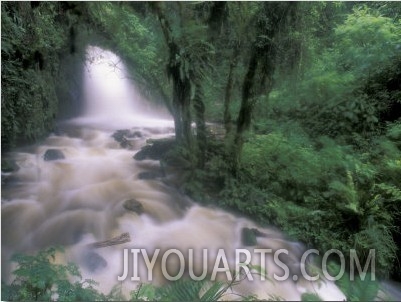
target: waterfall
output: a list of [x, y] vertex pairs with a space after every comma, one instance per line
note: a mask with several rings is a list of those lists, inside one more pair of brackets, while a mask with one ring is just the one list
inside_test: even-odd
[[88, 46], [86, 52], [86, 61], [84, 71], [84, 97], [85, 103], [83, 115], [72, 121], [85, 125], [93, 125], [98, 128], [115, 130], [129, 127], [166, 126], [172, 127], [173, 123], [171, 117], [165, 109], [150, 102], [143, 97], [134, 83], [125, 65], [117, 55], [110, 51], [105, 50], [95, 46]]

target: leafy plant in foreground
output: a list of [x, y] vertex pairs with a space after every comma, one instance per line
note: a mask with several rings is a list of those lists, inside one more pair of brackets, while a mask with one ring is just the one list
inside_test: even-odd
[[97, 284], [92, 280], [83, 280], [78, 268], [75, 264], [71, 263], [65, 265], [53, 263], [57, 252], [62, 252], [62, 248], [56, 248], [52, 247], [45, 250], [41, 251], [36, 255], [29, 255], [17, 254], [12, 257], [12, 261], [18, 262], [18, 267], [14, 272], [15, 278], [10, 285], [2, 283], [2, 298], [9, 301], [49, 301], [53, 300], [68, 301], [103, 301], [110, 298], [98, 292], [93, 286]]

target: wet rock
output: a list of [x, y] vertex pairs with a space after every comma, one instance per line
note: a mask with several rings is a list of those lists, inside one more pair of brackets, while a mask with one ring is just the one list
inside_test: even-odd
[[[20, 183], [20, 179], [14, 175], [10, 173], [4, 173], [4, 171], [1, 175], [1, 185], [14, 186], [19, 185]], [[2, 192], [4, 192], [4, 188], [2, 188]]]
[[138, 178], [144, 180], [150, 180], [163, 177], [166, 175], [160, 171], [143, 171], [145, 172], [141, 172], [138, 174]]
[[147, 141], [148, 145], [147, 145], [134, 155], [134, 159], [137, 160], [151, 159], [152, 160], [160, 160], [164, 158], [168, 151], [172, 150], [171, 149], [175, 144], [175, 139], [173, 138], [163, 138], [165, 139], [161, 139], [155, 140], [151, 139]]
[[121, 147], [127, 149], [132, 149], [133, 147], [133, 146], [129, 140], [128, 141], [125, 137], [121, 139], [120, 144]]
[[17, 172], [20, 168], [16, 163], [14, 160], [8, 159], [2, 159], [1, 162], [1, 185], [8, 185], [17, 184], [19, 180], [15, 175], [13, 172]]
[[119, 142], [122, 147], [125, 148], [129, 142], [128, 141], [126, 137], [129, 133], [129, 130], [118, 130], [112, 134], [112, 138], [113, 137], [115, 141]]
[[55, 160], [64, 159], [65, 157], [62, 151], [57, 149], [49, 149], [45, 152], [44, 156], [44, 160], [47, 161], [51, 161]]
[[94, 272], [102, 269], [106, 267], [107, 267], [107, 261], [101, 256], [95, 252], [91, 251], [87, 251], [84, 255], [84, 262], [86, 267], [92, 272]]
[[19, 167], [14, 160], [12, 160], [2, 159], [1, 164], [1, 171], [6, 173], [18, 171], [19, 169]]
[[261, 237], [265, 238], [267, 237], [271, 237], [271, 235], [266, 234], [255, 228], [243, 228], [241, 231], [241, 239], [242, 243], [246, 246], [252, 246], [257, 244], [256, 239], [257, 237]]
[[256, 236], [254, 230], [255, 229], [246, 228], [242, 228], [241, 233], [241, 241], [244, 246], [253, 246], [257, 244]]
[[139, 131], [135, 131], [133, 132], [132, 132], [131, 136], [128, 137], [132, 138], [142, 138], [143, 136], [141, 132]]
[[256, 237], [269, 237], [268, 234], [262, 232], [255, 228], [250, 229], [253, 231]]
[[142, 204], [138, 201], [134, 199], [131, 199], [124, 201], [123, 207], [127, 210], [130, 211], [132, 211], [138, 214], [139, 215], [143, 213], [144, 212], [144, 208]]
[[131, 148], [133, 147], [130, 141], [130, 139], [141, 138], [143, 137], [142, 133], [139, 131], [134, 131], [127, 129], [123, 129], [125, 130], [118, 130], [112, 134], [112, 136], [115, 140], [115, 141], [119, 142], [121, 147], [124, 148]]

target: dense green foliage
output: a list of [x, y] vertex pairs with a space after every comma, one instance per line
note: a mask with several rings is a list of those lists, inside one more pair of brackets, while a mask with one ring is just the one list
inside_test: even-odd
[[397, 273], [396, 244], [395, 237], [398, 231], [399, 215], [401, 165], [400, 160], [399, 139], [391, 136], [398, 133], [401, 125], [397, 124], [389, 128], [387, 136], [377, 138], [361, 153], [355, 151], [354, 147], [340, 145], [326, 136], [313, 141], [300, 131], [283, 132], [282, 126], [266, 135], [254, 135], [245, 145], [242, 159], [244, 164], [237, 179], [223, 174], [228, 168], [224, 159], [214, 158], [207, 173], [198, 173], [199, 178], [186, 184], [187, 191], [196, 193], [199, 198], [211, 198], [198, 193], [205, 190], [205, 184], [209, 193], [217, 189], [210, 184], [220, 183], [219, 193], [211, 200], [219, 200], [220, 204], [231, 208], [235, 208], [264, 223], [277, 225], [294, 238], [299, 239], [323, 251], [332, 248], [341, 249], [345, 254], [351, 248], [356, 248], [360, 254], [365, 255], [369, 249], [377, 249], [377, 266], [382, 274], [387, 275], [393, 268]]
[[[311, 48], [301, 47], [304, 54], [303, 65], [292, 69], [284, 61], [277, 62], [280, 69], [275, 75], [276, 84], [269, 95], [261, 94], [258, 98], [253, 119], [253, 131], [248, 132], [241, 156], [239, 169], [233, 176], [228, 138], [224, 144], [210, 141], [206, 169], [197, 171], [187, 167], [187, 180], [182, 186], [197, 199], [211, 202], [236, 209], [265, 224], [275, 224], [291, 236], [323, 251], [332, 248], [341, 249], [346, 255], [350, 248], [356, 248], [365, 261], [369, 249], [377, 249], [377, 270], [383, 277], [399, 271], [397, 257], [400, 214], [399, 210], [401, 169], [400, 134], [399, 112], [400, 96], [399, 50], [401, 38], [399, 20], [381, 15], [380, 11], [358, 6], [337, 23], [332, 32], [327, 31], [331, 38], [329, 46], [327, 39], [319, 39], [312, 35], [306, 35]], [[294, 35], [304, 32], [319, 31], [314, 20], [306, 20], [312, 28], [298, 28]], [[314, 13], [319, 14], [324, 6], [312, 6]], [[185, 157], [185, 152], [178, 153]]]
[[377, 264], [386, 272], [392, 267], [397, 247], [391, 236], [397, 229], [395, 221], [399, 214], [397, 205], [401, 200], [399, 185], [401, 169], [399, 158], [400, 153], [393, 141], [383, 138], [371, 142], [372, 152], [355, 153], [351, 146], [343, 146], [336, 144], [334, 140], [324, 137], [312, 143], [304, 134], [293, 131], [288, 135], [274, 131], [267, 135], [257, 135], [244, 146], [243, 160], [247, 163], [241, 171], [240, 179], [232, 179], [225, 187], [222, 194], [225, 205], [237, 207], [242, 212], [246, 212], [264, 222], [278, 225], [292, 236], [325, 250], [336, 247], [345, 252], [351, 248], [357, 248], [360, 252], [375, 248], [378, 252]]
[[284, 89], [290, 84], [285, 80], [271, 96], [270, 101], [275, 108], [275, 114], [285, 114], [300, 120], [304, 126], [311, 129], [310, 134], [315, 136], [324, 135], [335, 137], [342, 135], [349, 136], [353, 133], [363, 134], [369, 136], [380, 132], [380, 119], [385, 118], [386, 112], [394, 110], [393, 114], [397, 115], [397, 108], [391, 108], [400, 100], [399, 89], [397, 83], [400, 75], [397, 67], [400, 63], [399, 47], [401, 36], [399, 22], [380, 15], [365, 7], [357, 9], [347, 17], [343, 24], [337, 26], [333, 34], [332, 47], [326, 49], [319, 55], [315, 59], [305, 71], [301, 80], [296, 83], [292, 90]]
[[1, 121], [2, 135], [2, 148], [8, 148], [14, 146], [18, 142], [30, 141], [40, 138], [53, 128], [53, 122], [57, 113], [58, 105], [56, 94], [55, 80], [57, 76], [59, 61], [58, 53], [66, 46], [67, 42], [66, 26], [62, 26], [65, 17], [59, 13], [60, 5], [56, 3], [42, 3], [34, 9], [29, 2], [21, 2], [17, 5], [9, 2], [1, 2], [1, 25], [2, 29], [1, 40], [2, 73], [1, 71], [2, 89], [1, 93], [2, 99], [2, 117]]
[[[236, 209], [265, 224], [275, 224], [291, 236], [323, 251], [332, 248], [340, 249], [345, 253], [355, 247], [364, 260], [369, 249], [377, 249], [377, 271], [383, 276], [387, 276], [392, 272], [396, 275], [399, 269], [397, 259], [400, 212], [399, 208], [400, 194], [401, 165], [399, 112], [400, 94], [399, 50], [401, 37], [399, 19], [381, 15], [379, 10], [374, 10], [364, 6], [356, 6], [343, 18], [330, 20], [333, 30], [325, 29], [325, 34], [332, 38], [318, 39], [317, 34], [323, 24], [314, 18], [303, 20], [304, 26], [293, 31], [294, 36], [304, 33], [308, 47], [301, 43], [299, 47], [303, 54], [303, 66], [288, 64], [289, 59], [277, 58], [278, 71], [274, 74], [275, 84], [270, 94], [263, 93], [254, 96], [257, 110], [253, 113], [253, 129], [247, 134], [237, 170], [233, 175], [230, 150], [232, 143], [228, 135], [224, 143], [210, 139], [205, 168], [201, 170], [185, 166], [186, 180], [183, 184], [184, 189], [197, 199]], [[318, 17], [325, 10], [325, 4], [308, 5], [299, 9], [311, 9]], [[190, 154], [178, 149], [171, 157], [182, 156], [190, 163]], [[224, 118], [220, 109], [220, 119]]]
[[50, 301], [56, 299], [62, 301], [104, 301], [114, 297], [112, 292], [109, 296], [100, 294], [93, 286], [97, 284], [91, 280], [82, 280], [78, 267], [74, 264], [70, 263], [68, 265], [56, 264], [54, 263], [56, 252], [62, 252], [60, 248], [50, 248], [40, 252], [36, 255], [30, 255], [16, 254], [12, 260], [18, 263], [18, 267], [14, 272], [15, 278], [10, 285], [2, 283], [2, 299], [9, 301]]

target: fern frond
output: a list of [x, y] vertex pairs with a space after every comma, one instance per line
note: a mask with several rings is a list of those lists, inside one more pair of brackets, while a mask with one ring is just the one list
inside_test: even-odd
[[223, 296], [227, 289], [224, 285], [224, 283], [222, 282], [214, 282], [202, 295], [200, 299], [200, 301], [217, 301]]

